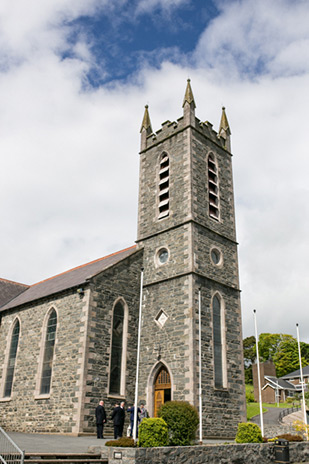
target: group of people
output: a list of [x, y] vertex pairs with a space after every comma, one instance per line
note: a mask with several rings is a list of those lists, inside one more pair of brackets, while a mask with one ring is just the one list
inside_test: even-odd
[[[120, 403], [116, 403], [113, 411], [111, 416], [111, 420], [113, 420], [114, 430], [114, 438], [117, 439], [123, 436], [123, 431], [125, 419], [125, 401]], [[97, 439], [104, 439], [103, 433], [104, 427], [107, 421], [107, 417], [106, 412], [104, 406], [104, 402], [105, 401], [101, 400], [95, 411], [97, 431]], [[136, 438], [138, 435], [138, 423], [142, 421], [145, 417], [149, 417], [146, 409], [144, 404], [141, 404], [137, 411], [137, 421]], [[127, 409], [130, 414], [130, 436], [132, 437], [133, 433], [134, 423], [134, 416], [135, 404]]]

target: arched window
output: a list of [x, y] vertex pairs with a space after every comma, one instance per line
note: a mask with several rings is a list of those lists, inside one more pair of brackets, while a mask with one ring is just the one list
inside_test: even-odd
[[169, 159], [168, 154], [164, 153], [162, 154], [159, 169], [159, 212], [158, 219], [161, 219], [165, 217], [169, 216]]
[[42, 395], [50, 393], [51, 380], [53, 360], [54, 356], [54, 348], [56, 336], [57, 322], [57, 315], [56, 310], [52, 309], [49, 315], [47, 324], [45, 342], [43, 359], [41, 375], [40, 394]]
[[213, 335], [214, 357], [214, 379], [215, 387], [218, 388], [223, 387], [224, 384], [223, 379], [223, 361], [222, 338], [222, 331], [221, 308], [221, 303], [218, 297], [214, 296], [212, 305], [213, 313]]
[[209, 211], [209, 216], [219, 221], [219, 199], [218, 176], [218, 170], [216, 161], [214, 155], [210, 154], [208, 157], [208, 189]]
[[127, 320], [125, 308], [122, 302], [118, 301], [115, 305], [113, 315], [112, 340], [110, 370], [110, 375], [109, 390], [110, 394], [118, 394], [116, 395], [124, 394], [124, 380], [126, 349], [126, 332]]
[[17, 319], [14, 325], [12, 333], [11, 340], [9, 355], [7, 367], [5, 383], [4, 390], [4, 397], [10, 397], [11, 395], [13, 385], [13, 381], [16, 359], [17, 351], [19, 339], [20, 329], [20, 323], [18, 319]]

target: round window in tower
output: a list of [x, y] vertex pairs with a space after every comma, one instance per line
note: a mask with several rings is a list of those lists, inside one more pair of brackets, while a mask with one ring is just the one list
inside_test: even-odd
[[220, 251], [216, 248], [212, 248], [210, 253], [211, 255], [211, 259], [214, 265], [220, 265], [222, 261], [222, 255]]
[[161, 248], [158, 252], [157, 254], [158, 262], [161, 265], [166, 264], [169, 258], [169, 254], [167, 249], [165, 248]]

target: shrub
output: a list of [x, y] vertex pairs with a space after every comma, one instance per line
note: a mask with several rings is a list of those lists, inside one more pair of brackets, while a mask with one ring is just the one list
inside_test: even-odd
[[254, 394], [252, 392], [246, 391], [246, 401], [247, 403], [251, 403], [255, 402]]
[[146, 418], [142, 420], [142, 421], [139, 427], [139, 435], [138, 446], [143, 447], [153, 447], [166, 446], [168, 443], [168, 428], [166, 423], [163, 419], [159, 418]]
[[261, 443], [263, 440], [260, 428], [257, 424], [252, 423], [248, 422], [250, 423], [239, 423], [238, 425], [238, 429], [237, 434], [235, 439], [236, 443]]
[[117, 447], [134, 447], [136, 446], [133, 439], [129, 437], [122, 437], [116, 440], [110, 440], [105, 443], [106, 446]]
[[169, 445], [183, 446], [184, 445], [190, 445], [195, 436], [199, 420], [198, 414], [196, 409], [188, 403], [183, 401], [171, 401], [163, 404], [157, 413], [167, 424], [169, 432]]
[[298, 442], [303, 441], [303, 438], [299, 435], [295, 435], [288, 433], [284, 433], [286, 434], [281, 434], [276, 437], [279, 439], [284, 439], [289, 441], [290, 442]]

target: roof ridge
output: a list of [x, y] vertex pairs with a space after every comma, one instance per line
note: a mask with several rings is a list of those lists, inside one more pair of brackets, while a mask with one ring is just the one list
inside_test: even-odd
[[68, 273], [86, 266], [100, 261], [111, 257], [112, 256], [116, 255], [129, 250], [132, 249], [136, 248], [136, 245], [132, 245], [134, 246], [129, 247], [102, 257], [86, 263], [75, 267], [73, 268], [48, 278], [31, 285], [31, 288], [42, 283], [53, 279], [60, 276]]
[[19, 282], [13, 281], [8, 279], [0, 278], [0, 281], [2, 281], [10, 283], [19, 285], [27, 287], [29, 287], [29, 285], [28, 284], [24, 284]]

